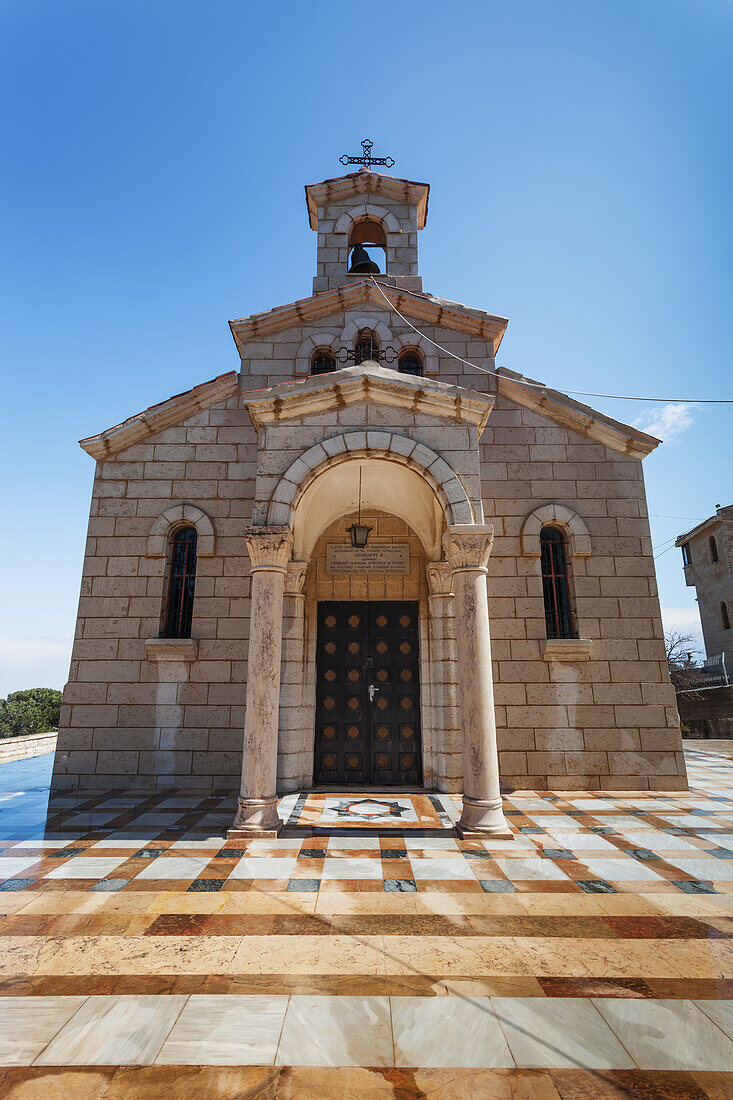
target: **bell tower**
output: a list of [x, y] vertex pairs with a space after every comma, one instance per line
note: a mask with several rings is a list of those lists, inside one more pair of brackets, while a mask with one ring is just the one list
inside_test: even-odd
[[[313, 281], [313, 293], [348, 285], [356, 280], [374, 277], [383, 283], [418, 292], [422, 292], [422, 280], [418, 272], [418, 231], [424, 228], [427, 218], [429, 185], [375, 172], [371, 166], [375, 161], [366, 150], [372, 143], [364, 142], [365, 158], [341, 158], [343, 163], [358, 162], [362, 166], [355, 172], [305, 187], [310, 226], [317, 234], [317, 272]], [[382, 163], [392, 162], [390, 158], [381, 158]]]

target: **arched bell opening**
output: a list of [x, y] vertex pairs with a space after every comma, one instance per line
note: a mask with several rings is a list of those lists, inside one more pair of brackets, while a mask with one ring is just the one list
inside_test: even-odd
[[386, 273], [387, 267], [386, 259], [387, 253], [387, 235], [382, 225], [376, 220], [369, 218], [364, 218], [352, 224], [349, 234], [349, 258], [348, 275], [361, 275]]

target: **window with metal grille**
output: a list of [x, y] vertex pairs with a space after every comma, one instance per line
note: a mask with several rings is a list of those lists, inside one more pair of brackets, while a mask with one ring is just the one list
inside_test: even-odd
[[335, 356], [329, 351], [322, 349], [317, 349], [314, 353], [311, 362], [311, 375], [319, 375], [335, 371], [337, 368]]
[[370, 329], [366, 328], [359, 331], [356, 338], [355, 345], [355, 355], [354, 360], [356, 365], [369, 360], [375, 360], [379, 361], [379, 341], [377, 335]]
[[191, 636], [191, 630], [195, 585], [197, 533], [194, 527], [186, 527], [175, 532], [170, 542], [170, 568], [167, 599], [164, 617], [163, 636], [171, 638], [186, 638]]
[[547, 638], [571, 638], [577, 636], [574, 623], [574, 617], [570, 603], [570, 593], [566, 547], [566, 541], [561, 531], [553, 527], [544, 527], [540, 535], [541, 557], [541, 566]]
[[402, 373], [419, 376], [423, 375], [423, 363], [419, 352], [414, 349], [408, 349], [400, 353], [398, 361], [398, 371]]

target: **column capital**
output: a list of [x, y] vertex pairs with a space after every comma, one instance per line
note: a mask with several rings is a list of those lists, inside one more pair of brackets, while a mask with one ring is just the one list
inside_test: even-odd
[[253, 571], [262, 569], [271, 570], [285, 571], [292, 552], [293, 540], [293, 534], [291, 528], [287, 526], [252, 526], [245, 528], [244, 536]]
[[295, 560], [288, 563], [286, 570], [285, 595], [302, 595], [304, 586], [308, 562]]
[[464, 570], [475, 570], [486, 571], [494, 536], [494, 527], [489, 524], [462, 524], [458, 525], [450, 525], [443, 537], [443, 546], [449, 566], [452, 572]]
[[452, 571], [448, 561], [436, 561], [434, 562], [428, 562], [426, 568], [430, 597], [448, 597], [453, 595], [452, 588]]

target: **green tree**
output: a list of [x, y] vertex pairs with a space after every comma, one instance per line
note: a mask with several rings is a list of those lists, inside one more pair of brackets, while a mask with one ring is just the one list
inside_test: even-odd
[[9, 694], [7, 699], [0, 699], [0, 737], [7, 737], [45, 732], [58, 727], [62, 694], [57, 690], [46, 688], [34, 688]]

